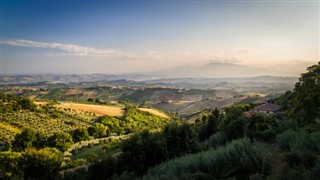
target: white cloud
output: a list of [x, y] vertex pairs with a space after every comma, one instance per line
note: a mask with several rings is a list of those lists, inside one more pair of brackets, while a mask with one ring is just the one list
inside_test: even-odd
[[1, 45], [2, 44], [13, 46], [30, 47], [38, 48], [57, 49], [64, 51], [65, 52], [59, 53], [50, 53], [46, 55], [50, 57], [69, 56], [87, 56], [108, 57], [118, 58], [133, 59], [162, 59], [164, 55], [156, 51], [151, 51], [139, 53], [127, 52], [110, 49], [98, 49], [84, 46], [80, 46], [72, 44], [51, 43], [45, 42], [41, 42], [26, 40], [4, 40], [6, 41], [1, 41]]

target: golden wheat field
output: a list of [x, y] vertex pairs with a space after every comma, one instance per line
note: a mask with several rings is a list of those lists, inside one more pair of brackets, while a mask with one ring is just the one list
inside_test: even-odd
[[67, 103], [63, 103], [56, 105], [55, 106], [55, 107], [65, 109], [71, 109], [80, 112], [91, 112], [96, 114], [97, 115], [101, 115], [118, 116], [122, 116], [124, 112], [124, 111], [122, 107], [114, 106], [112, 106], [99, 105], [85, 104], [73, 103], [65, 102]]

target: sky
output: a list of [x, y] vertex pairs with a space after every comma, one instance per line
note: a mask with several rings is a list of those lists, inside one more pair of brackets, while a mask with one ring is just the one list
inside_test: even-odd
[[88, 74], [103, 73], [130, 73], [153, 72], [172, 67], [185, 66], [201, 66], [211, 63], [231, 63], [253, 67], [274, 68], [285, 68], [289, 75], [297, 75], [309, 65], [317, 63], [319, 59], [319, 0], [293, 1], [284, 1], [264, 0], [260, 1], [248, 0], [242, 1], [238, 0], [216, 1], [203, 0], [199, 1], [173, 0], [154, 1], [138, 0], [121, 0], [117, 1], [93, 0], [1, 0], [1, 73], [7, 74], [40, 73]]

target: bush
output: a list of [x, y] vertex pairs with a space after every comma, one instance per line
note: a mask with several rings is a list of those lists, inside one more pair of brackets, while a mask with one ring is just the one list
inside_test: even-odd
[[210, 136], [208, 140], [204, 142], [207, 143], [207, 148], [211, 148], [219, 146], [224, 144], [226, 140], [225, 141], [225, 137], [223, 133], [219, 132], [216, 133]]
[[74, 168], [86, 165], [87, 164], [87, 160], [85, 159], [75, 159], [77, 160], [73, 160], [64, 165], [63, 168], [66, 169]]
[[89, 140], [89, 134], [87, 129], [77, 129], [73, 131], [72, 134], [73, 141], [76, 142], [82, 141]]
[[313, 152], [320, 153], [320, 140], [319, 142], [320, 137], [320, 133], [314, 133], [308, 134], [304, 132], [292, 131], [287, 131], [283, 133], [276, 136], [276, 146], [279, 152], [280, 151], [293, 151], [291, 150], [304, 152], [308, 151]]
[[18, 165], [21, 155], [21, 153], [13, 152], [0, 152], [0, 175], [1, 179], [20, 179], [23, 177], [23, 173], [19, 164]]
[[107, 179], [107, 177], [110, 177], [118, 172], [118, 166], [117, 159], [113, 157], [107, 157], [107, 158], [101, 161], [99, 161], [95, 163], [89, 167], [89, 179]]
[[22, 156], [20, 161], [24, 174], [24, 179], [51, 179], [56, 176], [61, 166], [61, 165], [63, 158], [62, 153], [61, 153], [56, 149], [50, 148], [46, 148], [38, 150], [33, 148], [28, 148], [24, 153], [23, 151]]
[[64, 132], [55, 133], [55, 134], [49, 138], [49, 142], [51, 147], [54, 147], [58, 149], [63, 152], [65, 151], [72, 146], [73, 142], [72, 137], [69, 133]]

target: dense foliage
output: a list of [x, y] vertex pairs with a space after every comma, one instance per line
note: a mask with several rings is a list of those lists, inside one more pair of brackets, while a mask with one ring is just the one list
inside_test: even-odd
[[[186, 124], [182, 124], [174, 124], [165, 126], [163, 130], [159, 132], [151, 132], [146, 130], [140, 133], [134, 135], [123, 143], [121, 147], [122, 152], [117, 158], [109, 157], [92, 166], [90, 176], [93, 179], [102, 179], [114, 176], [123, 176], [127, 173], [134, 175], [142, 175], [151, 167], [172, 158], [181, 156], [190, 153], [198, 151], [198, 144], [197, 135], [191, 125]], [[108, 167], [107, 171], [103, 171], [103, 167]], [[113, 167], [109, 167], [111, 163]]]
[[0, 113], [4, 113], [16, 111], [21, 110], [26, 110], [35, 111], [37, 107], [36, 106], [30, 99], [9, 94], [1, 93], [0, 94]]
[[299, 119], [303, 123], [313, 122], [318, 119], [319, 121], [320, 117], [320, 61], [318, 65], [314, 65], [307, 68], [308, 72], [302, 74], [295, 86], [293, 93], [294, 99], [294, 103], [293, 101], [292, 106], [294, 113]]
[[90, 135], [97, 137], [104, 137], [108, 135], [112, 135], [127, 134], [134, 132], [140, 131], [146, 129], [155, 129], [160, 128], [169, 123], [169, 121], [168, 120], [152, 114], [147, 112], [142, 111], [135, 107], [128, 107], [125, 109], [125, 113], [123, 117], [118, 117], [102, 116], [98, 118], [95, 122], [95, 126], [92, 127], [88, 129]]
[[24, 175], [24, 179], [54, 179], [54, 178], [57, 174], [60, 168], [62, 161], [62, 153], [55, 149], [46, 148], [42, 149], [27, 148], [24, 152], [23, 152], [20, 160], [21, 165]]
[[53, 179], [55, 178], [61, 166], [63, 155], [57, 149], [51, 148], [38, 149], [32, 148], [28, 148], [24, 151], [20, 152], [0, 152], [0, 175], [1, 179], [23, 179], [21, 178], [28, 179]]

